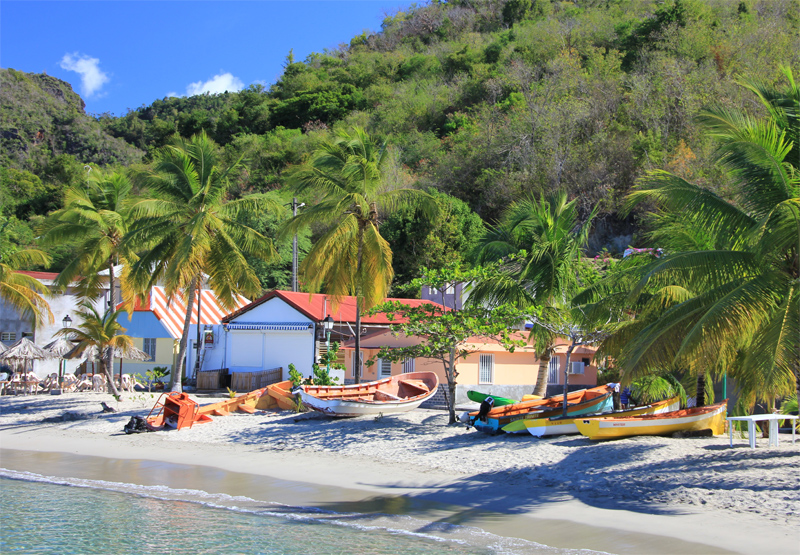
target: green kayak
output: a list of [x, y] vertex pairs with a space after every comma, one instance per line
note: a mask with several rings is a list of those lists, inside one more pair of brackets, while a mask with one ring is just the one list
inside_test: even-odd
[[487, 397], [491, 396], [494, 400], [494, 407], [502, 406], [517, 403], [520, 401], [515, 400], [478, 392], [473, 390], [468, 390], [467, 395], [471, 401], [480, 403]]

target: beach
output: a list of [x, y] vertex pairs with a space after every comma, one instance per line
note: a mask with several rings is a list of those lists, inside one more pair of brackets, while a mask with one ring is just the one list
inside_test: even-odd
[[[504, 537], [520, 538], [561, 549], [585, 549], [613, 553], [749, 553], [798, 554], [800, 545], [800, 442], [791, 444], [791, 435], [782, 435], [779, 448], [770, 448], [764, 438], [753, 451], [745, 438], [736, 438], [731, 449], [727, 436], [682, 438], [644, 437], [597, 443], [577, 435], [538, 439], [521, 435], [489, 436], [457, 425], [449, 426], [445, 411], [419, 410], [397, 415], [333, 419], [314, 413], [271, 411], [229, 415], [185, 430], [126, 435], [122, 429], [132, 415], [146, 416], [158, 394], [125, 395], [121, 403], [102, 393], [69, 393], [59, 396], [0, 396], [0, 466], [12, 470], [25, 470], [51, 476], [105, 479], [101, 465], [52, 464], [46, 453], [119, 461], [151, 461], [171, 466], [149, 475], [127, 472], [123, 481], [131, 483], [166, 482], [172, 487], [191, 487], [237, 495], [254, 492], [270, 501], [337, 510], [406, 514], [427, 522], [443, 522], [479, 528]], [[117, 409], [117, 413], [101, 413], [101, 401]], [[197, 469], [190, 484], [186, 468]], [[213, 483], [202, 475], [215, 471]], [[216, 399], [197, 398], [202, 405]]]

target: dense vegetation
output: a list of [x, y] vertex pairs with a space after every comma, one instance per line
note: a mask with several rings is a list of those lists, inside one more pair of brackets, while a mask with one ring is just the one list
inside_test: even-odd
[[[543, 0], [456, 1], [415, 6], [386, 18], [379, 33], [354, 36], [348, 43], [297, 62], [289, 52], [283, 76], [268, 90], [256, 84], [241, 92], [158, 100], [121, 116], [84, 114], [83, 103], [67, 84], [48, 76], [3, 69], [0, 102], [2, 144], [0, 178], [1, 227], [0, 251], [33, 243], [35, 219], [60, 206], [60, 193], [85, 178], [84, 166], [146, 163], [176, 132], [185, 138], [203, 129], [217, 142], [228, 165], [245, 156], [231, 187], [230, 196], [278, 190], [285, 203], [288, 169], [304, 160], [333, 129], [361, 126], [392, 144], [391, 163], [383, 178], [392, 186], [415, 186], [455, 197], [449, 230], [435, 230], [411, 212], [388, 217], [386, 235], [395, 253], [395, 293], [409, 293], [408, 283], [418, 274], [410, 261], [424, 259], [427, 266], [466, 260], [475, 241], [473, 212], [492, 225], [513, 200], [561, 188], [578, 201], [582, 220], [600, 203], [589, 243], [589, 254], [606, 248], [613, 253], [640, 242], [638, 216], [619, 217], [621, 201], [639, 177], [650, 169], [666, 169], [726, 196], [729, 183], [712, 161], [712, 144], [696, 123], [696, 113], [713, 103], [758, 113], [759, 108], [733, 80], [742, 75], [772, 84], [780, 78], [779, 64], [797, 65], [800, 49], [799, 0], [673, 0], [658, 3], [644, 0], [590, 0], [572, 3]], [[277, 266], [260, 268], [263, 287], [288, 286], [286, 241]], [[69, 248], [49, 247], [55, 271], [67, 264]], [[265, 232], [276, 228], [272, 217], [261, 220]], [[425, 244], [432, 235], [438, 238], [435, 247]], [[325, 229], [316, 228], [311, 238], [319, 237]], [[300, 198], [311, 206], [315, 198]]]

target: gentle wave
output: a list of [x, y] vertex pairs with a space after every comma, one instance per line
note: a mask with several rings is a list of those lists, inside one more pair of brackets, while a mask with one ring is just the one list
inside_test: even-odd
[[109, 491], [162, 501], [195, 503], [209, 508], [312, 524], [323, 524], [367, 532], [380, 532], [487, 550], [492, 553], [525, 555], [549, 553], [563, 555], [591, 555], [603, 553], [598, 551], [557, 549], [530, 541], [499, 536], [474, 527], [438, 522], [428, 522], [409, 516], [336, 512], [314, 507], [301, 507], [255, 499], [245, 496], [234, 496], [223, 493], [212, 493], [195, 489], [179, 489], [161, 485], [143, 485], [102, 480], [48, 476], [31, 472], [0, 468], [0, 478], [55, 485]]

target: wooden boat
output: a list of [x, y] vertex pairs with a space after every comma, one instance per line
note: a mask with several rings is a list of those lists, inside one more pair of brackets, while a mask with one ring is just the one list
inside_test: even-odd
[[528, 432], [535, 437], [570, 434], [579, 434], [575, 421], [579, 419], [584, 419], [588, 417], [596, 418], [623, 417], [662, 413], [679, 410], [680, 406], [680, 397], [673, 398], [661, 401], [648, 405], [621, 411], [587, 415], [575, 417], [571, 416], [564, 418], [560, 416], [548, 418], [533, 416], [513, 421], [501, 429], [508, 433]]
[[396, 375], [369, 383], [338, 386], [322, 386], [306, 385], [296, 388], [305, 406], [332, 416], [338, 417], [385, 414], [409, 411], [414, 409], [437, 392], [439, 382], [435, 372], [412, 372]]
[[676, 432], [697, 431], [710, 429], [714, 435], [724, 434], [724, 429], [727, 401], [714, 405], [692, 408], [653, 415], [646, 415], [626, 417], [592, 418], [576, 419], [575, 423], [580, 433], [594, 440], [610, 439], [641, 435], [669, 435]]
[[[528, 416], [533, 416], [549, 418], [562, 414], [564, 398], [563, 394], [553, 397], [531, 400], [494, 408], [490, 410], [484, 419], [478, 419], [478, 411], [469, 413], [470, 418], [474, 419], [473, 425], [477, 430], [492, 434], [501, 432], [502, 428], [513, 421], [522, 419]], [[574, 391], [567, 394], [567, 415], [575, 416], [590, 413], [606, 412], [611, 410], [613, 406], [612, 394], [614, 390], [613, 386], [606, 385], [588, 389]]]

